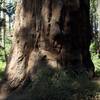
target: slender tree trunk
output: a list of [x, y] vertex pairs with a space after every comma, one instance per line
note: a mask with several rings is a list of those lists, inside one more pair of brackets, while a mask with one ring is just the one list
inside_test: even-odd
[[37, 72], [37, 67], [40, 66], [44, 66], [54, 68], [52, 69], [62, 68], [66, 70], [71, 69], [77, 72], [83, 69], [88, 72], [94, 72], [94, 68], [93, 64], [91, 60], [89, 49], [91, 38], [91, 30], [89, 18], [89, 0], [29, 0], [20, 0], [17, 4], [16, 10], [15, 25], [14, 23], [13, 41], [12, 50], [10, 55], [8, 64], [6, 68], [5, 75], [6, 82], [12, 89], [23, 86], [28, 78], [29, 78]]

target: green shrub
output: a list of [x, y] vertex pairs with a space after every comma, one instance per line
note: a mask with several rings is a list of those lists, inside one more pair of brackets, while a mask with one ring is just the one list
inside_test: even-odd
[[2, 78], [3, 72], [5, 68], [6, 64], [6, 56], [8, 56], [10, 51], [11, 45], [11, 39], [8, 37], [6, 37], [5, 42], [5, 49], [0, 49], [0, 80]]
[[100, 72], [99, 74], [100, 70], [100, 59], [97, 53], [96, 52], [96, 46], [95, 42], [93, 42], [90, 47], [91, 57], [93, 62], [95, 66], [95, 70], [98, 75], [100, 75]]

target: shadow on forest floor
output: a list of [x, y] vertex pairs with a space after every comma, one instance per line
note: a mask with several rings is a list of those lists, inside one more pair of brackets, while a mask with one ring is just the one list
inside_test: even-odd
[[82, 72], [77, 73], [70, 71], [72, 72], [61, 70], [57, 71], [53, 71], [52, 69], [43, 68], [45, 69], [40, 69], [36, 75], [31, 79], [33, 79], [28, 86], [23, 88], [21, 91], [15, 92], [9, 96], [8, 96], [6, 100], [100, 100], [100, 84], [96, 83], [98, 82], [94, 80], [90, 80], [87, 76], [86, 73]]
[[[27, 85], [28, 86], [24, 86], [21, 90], [15, 91], [8, 96], [7, 97], [7, 98], [3, 100], [100, 100], [100, 80], [98, 80], [99, 78], [100, 72], [96, 72], [97, 76], [96, 79], [89, 79], [87, 73], [81, 70], [78, 72], [77, 73], [73, 71], [57, 70], [51, 69], [50, 65], [49, 67], [39, 67], [36, 74], [35, 75], [31, 77], [31, 81], [28, 80]], [[3, 77], [4, 72], [2, 71], [0, 71], [0, 78]], [[0, 96], [2, 96], [1, 93]], [[49, 65], [44, 65], [47, 66]]]

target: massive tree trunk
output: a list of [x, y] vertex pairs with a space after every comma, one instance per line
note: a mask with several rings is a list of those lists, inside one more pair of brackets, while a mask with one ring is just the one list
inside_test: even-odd
[[91, 59], [89, 49], [91, 38], [91, 30], [89, 18], [89, 0], [29, 0], [19, 0], [17, 3], [15, 20], [13, 36], [13, 43], [12, 48], [7, 66], [5, 72], [5, 80], [8, 85], [13, 89], [23, 86], [25, 83], [27, 79], [31, 79], [32, 76], [37, 72], [37, 68], [38, 66], [43, 67], [50, 67], [54, 69], [59, 69], [59, 68], [67, 70], [70, 69], [77, 72], [81, 69], [85, 69], [82, 71], [92, 72], [94, 71], [94, 67], [92, 62]]

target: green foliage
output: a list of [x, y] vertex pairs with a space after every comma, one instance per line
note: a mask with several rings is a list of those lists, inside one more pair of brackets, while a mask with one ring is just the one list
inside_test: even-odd
[[[6, 63], [1, 60], [0, 61], [0, 80], [1, 80], [3, 76]], [[0, 58], [1, 58], [1, 57], [0, 56]]]
[[93, 43], [91, 43], [90, 47], [90, 51], [92, 55], [92, 56], [96, 54], [96, 47], [97, 49], [96, 44], [94, 41]]
[[11, 37], [6, 36], [5, 39], [6, 37], [5, 42], [5, 46], [6, 54], [9, 55], [12, 42], [11, 39]]
[[99, 30], [100, 32], [99, 26], [100, 20], [99, 16], [100, 16], [98, 12], [99, 10], [99, 3], [98, 5], [99, 1], [100, 0], [90, 0], [90, 19], [92, 28], [93, 40], [95, 44], [96, 53], [99, 49], [100, 43], [99, 44], [100, 40], [100, 39], [99, 35], [100, 33]]
[[5, 52], [8, 57], [10, 51], [11, 45], [11, 39], [7, 37], [6, 36], [5, 43], [5, 50], [0, 49], [0, 78], [2, 78], [2, 74], [4, 70], [6, 65], [6, 61], [5, 54]]
[[100, 62], [99, 55], [100, 54], [96, 53], [96, 47], [97, 49], [95, 42], [93, 42], [90, 47], [91, 57], [93, 62], [95, 66], [95, 70], [97, 75], [100, 76]]
[[97, 4], [97, 0], [90, 0], [90, 5], [91, 9], [90, 9], [93, 15], [94, 13], [95, 15], [97, 8], [96, 10]]
[[92, 57], [94, 65], [95, 65], [96, 71], [98, 71], [96, 70], [100, 71], [100, 59], [99, 59], [97, 54]]

